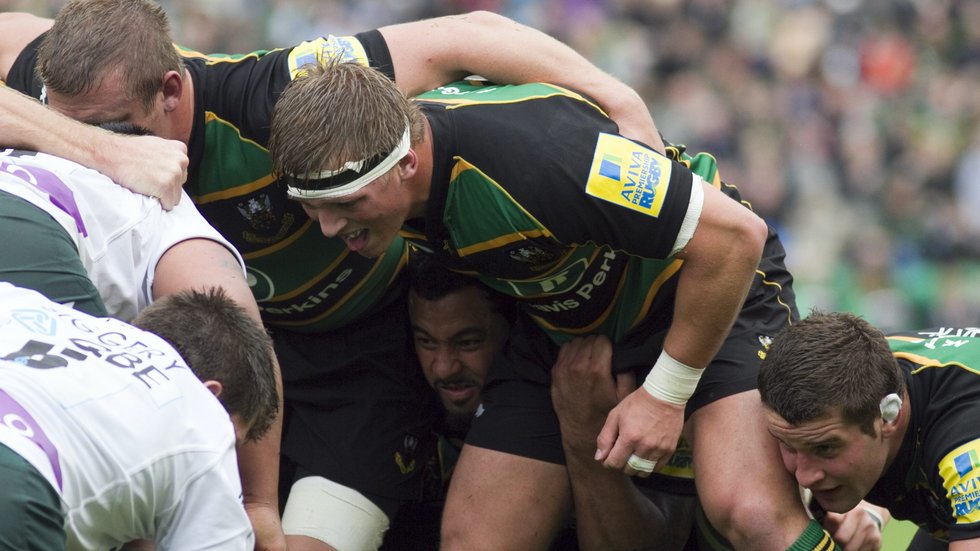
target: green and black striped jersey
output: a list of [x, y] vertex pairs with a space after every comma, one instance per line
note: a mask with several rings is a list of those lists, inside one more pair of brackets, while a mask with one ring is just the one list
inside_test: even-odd
[[306, 42], [292, 48], [234, 56], [205, 56], [183, 51], [195, 85], [195, 121], [189, 146], [191, 164], [186, 188], [204, 216], [237, 246], [246, 260], [250, 285], [267, 323], [299, 330], [318, 331], [335, 329], [370, 312], [382, 300], [406, 259], [406, 244], [398, 238], [384, 255], [373, 260], [350, 252], [340, 238], [324, 238], [318, 225], [308, 218], [298, 203], [287, 198], [285, 187], [272, 177], [267, 145], [272, 110], [279, 94], [305, 63], [340, 55], [345, 59], [383, 67], [392, 78], [390, 59], [380, 34], [375, 31], [351, 37], [328, 37]]
[[440, 255], [455, 270], [476, 275], [489, 287], [520, 300], [529, 314], [559, 343], [584, 334], [605, 334], [617, 341], [650, 317], [663, 329], [670, 325], [676, 280], [683, 261], [670, 256], [688, 209], [692, 187], [703, 179], [739, 201], [737, 190], [720, 182], [715, 160], [705, 153], [691, 157], [671, 146], [666, 157], [643, 145], [618, 135], [616, 126], [595, 103], [578, 93], [550, 84], [503, 86], [456, 83], [418, 97], [432, 127], [434, 152], [432, 185], [425, 219], [409, 222], [417, 231], [405, 231], [407, 239]]
[[912, 413], [904, 440], [894, 462], [866, 497], [868, 501], [888, 508], [895, 518], [913, 521], [940, 539], [959, 540], [980, 537], [980, 328], [941, 328], [889, 335], [887, 340], [905, 376]]
[[[378, 31], [369, 31], [355, 36], [318, 38], [287, 49], [263, 50], [243, 55], [203, 54], [178, 47], [194, 85], [194, 121], [188, 148], [190, 162], [186, 190], [207, 220], [240, 251], [246, 262], [249, 283], [266, 323], [295, 330], [313, 332], [332, 330], [363, 317], [391, 298], [394, 280], [407, 259], [405, 242], [399, 238], [394, 241], [386, 254], [372, 260], [350, 252], [340, 238], [324, 238], [318, 225], [308, 218], [298, 203], [287, 198], [285, 187], [272, 176], [268, 145], [272, 109], [280, 93], [303, 66], [316, 60], [337, 57], [375, 67], [393, 79], [394, 73], [385, 41]], [[33, 72], [39, 38], [21, 53], [10, 72], [8, 85], [39, 98], [44, 94]]]

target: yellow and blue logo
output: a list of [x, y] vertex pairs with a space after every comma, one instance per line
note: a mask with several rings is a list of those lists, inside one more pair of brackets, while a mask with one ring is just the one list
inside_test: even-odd
[[620, 181], [621, 179], [621, 170], [622, 160], [621, 158], [611, 154], [604, 154], [599, 169], [599, 174], [613, 180]]
[[302, 43], [292, 49], [288, 57], [288, 66], [291, 78], [295, 78], [304, 72], [302, 68], [307, 65], [316, 65], [328, 60], [337, 59], [342, 62], [354, 62], [366, 66], [370, 65], [364, 48], [360, 41], [351, 36], [338, 37], [331, 35]]
[[980, 440], [973, 440], [953, 450], [939, 462], [939, 469], [956, 524], [966, 524], [980, 521], [980, 463]]
[[620, 136], [602, 133], [598, 138], [586, 188], [588, 194], [598, 198], [642, 213], [654, 217], [659, 217], [670, 180], [672, 166], [669, 160], [646, 147]]
[[955, 457], [954, 457], [953, 461], [957, 472], [961, 477], [966, 475], [976, 467], [980, 466], [980, 461], [976, 450], [970, 450]]

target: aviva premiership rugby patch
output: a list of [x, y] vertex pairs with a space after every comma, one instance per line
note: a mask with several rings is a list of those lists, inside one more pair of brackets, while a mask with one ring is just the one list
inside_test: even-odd
[[951, 505], [956, 524], [967, 524], [980, 521], [980, 440], [974, 440], [953, 450], [940, 461], [939, 468], [947, 493], [947, 497]]
[[598, 138], [586, 188], [588, 194], [603, 200], [628, 208], [653, 217], [658, 217], [662, 209], [671, 175], [671, 162], [666, 158], [639, 144], [617, 135], [601, 133]]
[[292, 80], [301, 73], [300, 69], [306, 65], [319, 64], [326, 60], [338, 59], [342, 62], [355, 62], [364, 66], [369, 66], [367, 55], [361, 42], [352, 36], [337, 37], [330, 35], [301, 43], [293, 48], [288, 57], [288, 66]]

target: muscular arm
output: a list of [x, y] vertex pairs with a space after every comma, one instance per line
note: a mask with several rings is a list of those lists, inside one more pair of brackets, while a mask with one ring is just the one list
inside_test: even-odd
[[550, 82], [578, 90], [592, 96], [619, 126], [622, 135], [641, 141], [663, 153], [664, 146], [644, 101], [634, 90], [599, 69], [568, 46], [542, 32], [520, 24], [503, 16], [484, 11], [476, 11], [464, 15], [448, 16], [388, 26], [379, 29], [387, 43], [395, 70], [396, 83], [408, 95], [414, 95], [471, 75], [480, 75], [494, 82], [505, 83]]
[[[679, 276], [673, 321], [664, 341], [663, 350], [679, 362], [696, 369], [704, 369], [719, 350], [741, 308], [758, 264], [768, 231], [765, 222], [753, 213], [711, 186], [702, 184], [705, 193], [703, 207], [697, 227], [690, 241], [677, 256], [685, 260]], [[633, 392], [611, 412], [598, 439], [599, 457], [610, 468], [623, 468], [632, 453], [644, 459], [657, 460], [672, 454], [683, 423], [683, 405], [675, 405], [653, 397], [647, 390], [641, 388]]]
[[980, 551], [980, 538], [973, 538], [975, 539], [951, 541], [949, 544], [949, 551]]
[[[161, 258], [156, 267], [153, 289], [154, 299], [187, 289], [219, 286], [258, 323], [262, 323], [257, 305], [245, 279], [240, 265], [228, 249], [217, 242], [205, 239], [190, 239], [171, 247]], [[286, 549], [278, 512], [278, 479], [282, 405], [282, 386], [277, 363], [276, 369], [280, 400], [279, 414], [270, 431], [259, 441], [247, 443], [238, 450], [239, 466], [243, 486], [245, 506], [256, 533], [257, 550]]]
[[693, 521], [695, 498], [691, 496], [679, 496], [658, 492], [653, 501], [638, 490], [629, 477], [619, 471], [607, 469], [594, 460], [595, 439], [607, 414], [618, 401], [616, 384], [611, 371], [612, 347], [607, 337], [593, 336], [574, 340], [563, 346], [552, 372], [552, 400], [561, 425], [562, 442], [574, 500], [579, 544], [582, 549], [680, 549], [689, 535]]
[[677, 256], [685, 260], [678, 281], [674, 319], [665, 340], [664, 349], [676, 359], [692, 367], [703, 368], [711, 361], [727, 335], [742, 306], [760, 259], [768, 228], [762, 219], [710, 185], [702, 184], [705, 191], [704, 205], [699, 223], [689, 243]]
[[182, 183], [186, 180], [188, 161], [186, 147], [183, 143], [150, 136], [123, 136], [72, 120], [28, 97], [4, 86], [0, 86], [0, 146], [38, 151], [62, 157], [100, 171], [125, 187], [144, 194], [159, 197], [164, 207], [168, 209], [179, 201]]

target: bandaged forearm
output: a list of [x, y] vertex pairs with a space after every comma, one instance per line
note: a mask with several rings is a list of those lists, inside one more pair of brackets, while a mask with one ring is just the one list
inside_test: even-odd
[[664, 349], [643, 384], [643, 388], [654, 397], [666, 402], [683, 406], [692, 396], [704, 369], [693, 368], [682, 363], [673, 358]]

